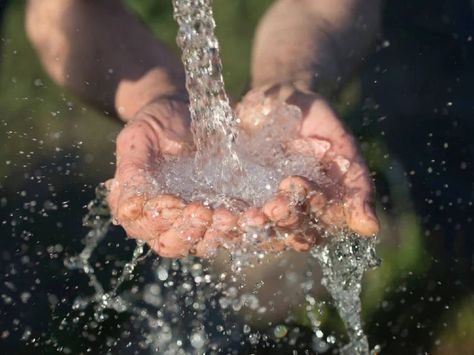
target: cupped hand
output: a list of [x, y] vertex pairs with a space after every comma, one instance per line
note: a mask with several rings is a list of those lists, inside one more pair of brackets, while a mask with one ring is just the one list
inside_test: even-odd
[[153, 180], [165, 156], [185, 156], [194, 153], [188, 106], [186, 101], [171, 99], [161, 99], [148, 104], [126, 125], [117, 137], [116, 148], [116, 170], [114, 178], [105, 183], [108, 192], [107, 199], [115, 224], [120, 224], [131, 238], [143, 240], [160, 256], [174, 258], [184, 257], [190, 254], [201, 256], [210, 256], [220, 247], [232, 248], [238, 243], [242, 230], [238, 229], [248, 212], [243, 212], [241, 216], [222, 207], [213, 209], [198, 201], [185, 201], [178, 196], [170, 194], [154, 194]]
[[[325, 231], [333, 231], [337, 229], [346, 229], [363, 236], [373, 236], [379, 231], [379, 223], [374, 211], [373, 202], [373, 186], [369, 172], [358, 149], [355, 139], [345, 128], [327, 102], [320, 96], [313, 93], [300, 91], [291, 85], [279, 85], [251, 90], [237, 107], [241, 128], [251, 134], [269, 123], [261, 119], [262, 114], [256, 114], [256, 110], [270, 112], [274, 107], [282, 102], [296, 106], [301, 110], [302, 120], [299, 124], [297, 136], [287, 139], [286, 148], [293, 154], [314, 157], [321, 164], [327, 183], [317, 183], [301, 177], [288, 177], [281, 182], [277, 194], [263, 205], [263, 213], [273, 223], [276, 232], [283, 232], [286, 237], [286, 245], [301, 251], [307, 250], [318, 241], [318, 237]], [[255, 122], [255, 116], [260, 119]]]
[[125, 126], [117, 137], [116, 146], [116, 170], [114, 178], [107, 181], [106, 186], [108, 190], [108, 203], [110, 207], [114, 222], [121, 225], [130, 237], [144, 240], [156, 251], [164, 256], [168, 255], [173, 256], [183, 254], [184, 243], [177, 239], [171, 243], [160, 243], [159, 237], [173, 226], [177, 226], [185, 215], [197, 207], [187, 204], [177, 196], [171, 195], [150, 196], [151, 179], [164, 155], [171, 155], [178, 156], [192, 153], [192, 136], [189, 128], [190, 120], [188, 104], [185, 100], [170, 98], [160, 98], [142, 108], [130, 122]]

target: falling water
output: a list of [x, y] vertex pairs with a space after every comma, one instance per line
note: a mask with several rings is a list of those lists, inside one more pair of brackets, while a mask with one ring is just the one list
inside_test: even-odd
[[[252, 205], [259, 205], [275, 192], [277, 182], [287, 175], [302, 175], [325, 182], [316, 160], [311, 157], [293, 156], [283, 149], [285, 137], [295, 135], [301, 113], [298, 108], [281, 103], [264, 113], [254, 113], [264, 117], [268, 124], [253, 136], [238, 131], [238, 122], [226, 96], [222, 77], [218, 43], [214, 33], [215, 24], [210, 0], [173, 0], [175, 18], [179, 25], [177, 41], [182, 51], [192, 118], [192, 128], [197, 151], [193, 162], [186, 158], [165, 157], [154, 182], [156, 193], [175, 193], [187, 200], [205, 200], [211, 206], [237, 199]], [[92, 228], [86, 237], [86, 246], [79, 256], [69, 259], [66, 264], [72, 269], [81, 269], [88, 276], [95, 293], [90, 299], [78, 298], [75, 308], [84, 308], [93, 303], [97, 322], [103, 321], [107, 310], [131, 313], [138, 324], [143, 324], [144, 346], [164, 354], [186, 354], [191, 349], [219, 353], [232, 348], [232, 341], [257, 344], [268, 336], [251, 330], [245, 323], [242, 329], [226, 326], [233, 322], [234, 313], [246, 308], [261, 314], [267, 311], [256, 296], [259, 286], [252, 292], [238, 295], [242, 287], [235, 275], [224, 273], [214, 275], [203, 261], [191, 257], [181, 260], [172, 260], [155, 257], [153, 261], [153, 279], [144, 285], [140, 292], [125, 292], [122, 286], [125, 281], [132, 279], [134, 270], [147, 256], [144, 243], [138, 242], [130, 262], [126, 263], [115, 284], [105, 287], [97, 279], [90, 261], [91, 254], [106, 236], [110, 221], [103, 189], [98, 189], [96, 199], [91, 202], [85, 224]], [[375, 241], [341, 232], [337, 235], [326, 235], [323, 243], [311, 250], [310, 263], [306, 275], [310, 277], [318, 260], [323, 272], [322, 283], [328, 290], [347, 329], [350, 342], [340, 350], [344, 354], [370, 354], [369, 345], [362, 326], [360, 296], [362, 277], [365, 271], [377, 265], [379, 261], [375, 254]], [[313, 282], [308, 279], [302, 284], [307, 304], [307, 314], [314, 334], [312, 349], [318, 352], [326, 351], [336, 343], [333, 335], [323, 338], [318, 317], [314, 310], [319, 306], [314, 294]], [[239, 273], [243, 267], [263, 259], [264, 254], [260, 253], [247, 256], [249, 249], [243, 249], [233, 253], [233, 271]], [[290, 345], [298, 341], [298, 331], [282, 324], [273, 328], [272, 338], [286, 339]], [[209, 323], [209, 315], [223, 319]], [[183, 316], [187, 321], [176, 322]], [[256, 97], [256, 103], [264, 99]]]
[[322, 245], [316, 247], [311, 250], [312, 257], [318, 260], [322, 268], [323, 276], [321, 282], [329, 292], [333, 299], [337, 310], [346, 327], [349, 338], [349, 343], [341, 349], [341, 353], [346, 355], [355, 354], [369, 354], [369, 347], [368, 340], [364, 332], [360, 316], [361, 308], [360, 295], [363, 275], [366, 271], [379, 265], [381, 260], [375, 255], [375, 247], [376, 241], [373, 237], [369, 239], [354, 235], [343, 233], [339, 235], [332, 236], [328, 242]]
[[219, 54], [219, 45], [214, 33], [215, 23], [212, 13], [211, 0], [173, 0], [174, 16], [179, 26], [177, 37], [177, 42], [182, 51], [182, 58], [186, 75], [186, 85], [189, 96], [193, 135], [196, 148], [196, 163], [198, 171], [202, 171], [209, 157], [217, 156], [221, 157], [221, 172], [223, 180], [230, 177], [241, 170], [239, 161], [233, 143], [237, 135], [237, 121], [233, 112], [226, 94], [221, 70], [222, 66]]

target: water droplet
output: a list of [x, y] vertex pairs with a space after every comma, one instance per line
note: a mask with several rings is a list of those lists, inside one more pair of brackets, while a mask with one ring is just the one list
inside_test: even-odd
[[282, 338], [286, 336], [288, 332], [288, 330], [286, 326], [284, 325], [277, 325], [274, 329], [274, 336], [277, 338]]
[[167, 280], [168, 276], [168, 271], [164, 268], [160, 266], [157, 271], [158, 278], [160, 281], [164, 281]]

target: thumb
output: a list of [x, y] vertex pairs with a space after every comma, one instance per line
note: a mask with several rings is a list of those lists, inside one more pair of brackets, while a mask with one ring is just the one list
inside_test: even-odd
[[118, 200], [119, 199], [118, 182], [114, 179], [108, 179], [104, 184], [106, 188], [107, 192], [106, 200], [112, 215], [114, 215], [117, 210]]
[[363, 236], [373, 236], [380, 230], [379, 222], [376, 216], [373, 204], [373, 192], [372, 183], [367, 169], [364, 164], [357, 162], [353, 162], [344, 179], [345, 191], [345, 196], [344, 206], [348, 227], [355, 232]]

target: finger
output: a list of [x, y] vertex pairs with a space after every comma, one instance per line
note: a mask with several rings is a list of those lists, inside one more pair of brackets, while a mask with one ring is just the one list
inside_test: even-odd
[[296, 226], [299, 224], [301, 211], [294, 203], [293, 205], [290, 198], [287, 194], [279, 193], [278, 194], [266, 202], [263, 207], [263, 213], [278, 227], [291, 228]]
[[333, 110], [324, 100], [316, 99], [309, 106], [307, 113], [301, 127], [300, 135], [308, 140], [310, 145], [315, 147], [315, 156], [325, 165], [329, 178], [335, 182], [340, 181], [347, 171], [350, 165], [358, 156], [357, 146], [352, 136], [346, 129]]
[[303, 123], [301, 131], [302, 136], [311, 137], [311, 133], [318, 132], [318, 136], [323, 137], [328, 139], [331, 145], [330, 149], [324, 157], [324, 162], [328, 163], [328, 174], [336, 181], [341, 181], [344, 189], [344, 206], [348, 227], [355, 232], [365, 236], [373, 235], [378, 232], [379, 227], [379, 223], [372, 207], [372, 195], [373, 191], [369, 173], [359, 152], [353, 137], [349, 134], [330, 107], [321, 100], [316, 100], [311, 107], [306, 120]]
[[123, 192], [119, 200], [116, 217], [119, 223], [125, 223], [129, 221], [138, 219], [142, 214], [145, 201], [143, 196], [133, 195], [123, 196]]
[[205, 233], [202, 239], [197, 243], [195, 247], [192, 251], [192, 254], [199, 257], [206, 257], [206, 258], [214, 256], [217, 252], [219, 248], [229, 249], [233, 249], [238, 243], [238, 238], [236, 238], [236, 234], [231, 232], [224, 232], [224, 231], [212, 228], [209, 228]]
[[[181, 215], [184, 202], [178, 198], [171, 195], [162, 195], [148, 201], [147, 202], [143, 196], [133, 195], [129, 197], [121, 199], [118, 208], [116, 215], [117, 223], [120, 223], [125, 230], [128, 236], [132, 238], [148, 241], [156, 238], [162, 233], [171, 227], [172, 223]], [[173, 206], [177, 208], [165, 208], [166, 206], [171, 207]]]
[[243, 212], [240, 216], [238, 222], [238, 226], [239, 230], [243, 233], [242, 237], [242, 241], [244, 245], [248, 243], [254, 245], [263, 239], [268, 238], [269, 220], [260, 209], [252, 207]]
[[143, 209], [143, 216], [146, 218], [151, 230], [153, 231], [154, 237], [158, 237], [162, 233], [169, 229], [172, 225], [182, 214], [185, 204], [183, 200], [178, 197], [173, 195], [166, 194], [154, 197], [146, 202]]
[[211, 225], [207, 230], [202, 240], [197, 243], [195, 249], [195, 255], [201, 257], [209, 257], [215, 255], [219, 247], [223, 246], [227, 249], [233, 247], [236, 241], [236, 231], [238, 219], [238, 216], [232, 213], [228, 210], [224, 208], [217, 208], [214, 212]]
[[369, 173], [365, 165], [362, 162], [358, 161], [352, 164], [344, 179], [345, 196], [344, 201], [344, 206], [348, 227], [355, 232], [363, 236], [374, 236], [379, 230], [379, 222], [376, 216], [373, 206], [373, 191], [372, 184]]
[[269, 221], [265, 215], [260, 209], [252, 207], [243, 212], [239, 218], [238, 222], [238, 226], [241, 231], [245, 232], [251, 229], [264, 229], [267, 225]]
[[267, 115], [271, 109], [270, 103], [265, 98], [264, 94], [259, 91], [253, 91], [248, 93], [236, 107], [236, 114], [238, 118], [239, 128], [250, 134], [255, 132], [262, 128], [267, 123], [268, 119]]
[[248, 241], [251, 243], [257, 243], [256, 248], [259, 250], [269, 252], [280, 252], [286, 248], [284, 241], [276, 239], [274, 230], [269, 225], [269, 220], [262, 210], [255, 208], [250, 208], [242, 214], [239, 220], [239, 227], [244, 233], [244, 241]]
[[131, 238], [141, 240], [148, 242], [149, 241], [157, 238], [157, 235], [154, 230], [150, 228], [150, 224], [143, 216], [134, 220], [122, 222], [120, 224], [124, 229], [128, 237]]
[[327, 151], [337, 155], [340, 155], [348, 159], [354, 157], [357, 152], [353, 137], [348, 132], [342, 123], [337, 117], [336, 113], [332, 109], [325, 101], [318, 99], [312, 101], [301, 127], [300, 133], [302, 138], [316, 139], [322, 142], [329, 142], [330, 146]]
[[197, 201], [187, 205], [183, 210], [182, 216], [177, 219], [169, 230], [160, 235], [155, 249], [161, 256], [168, 257], [181, 257], [186, 256], [189, 252], [203, 237], [206, 231], [211, 224], [213, 211]]
[[150, 245], [151, 248], [162, 257], [174, 258], [178, 258], [183, 257], [187, 255], [191, 246], [190, 242], [187, 239], [187, 237], [183, 236], [178, 229], [172, 227], [172, 228], [161, 234], [159, 238], [155, 238]]
[[335, 228], [343, 228], [346, 224], [346, 218], [344, 209], [342, 203], [335, 200], [328, 200], [327, 196], [321, 191], [313, 191], [308, 199], [308, 204], [310, 212], [314, 220], [318, 223], [322, 223], [326, 229], [331, 230]]
[[311, 249], [311, 248], [315, 243], [315, 237], [311, 234], [306, 234], [294, 232], [286, 234], [285, 243], [288, 247], [295, 250], [296, 251], [301, 252], [305, 252]]
[[314, 137], [309, 138], [294, 139], [288, 142], [285, 146], [287, 152], [291, 154], [297, 154], [305, 156], [310, 156], [314, 157], [318, 161], [322, 161], [324, 157], [329, 150], [331, 146], [329, 141]]
[[111, 202], [116, 205], [112, 212], [117, 222], [121, 224], [141, 217], [143, 211], [143, 207], [147, 198], [146, 189], [147, 183], [147, 179], [144, 174], [144, 170], [139, 168], [137, 165], [124, 161], [117, 169], [115, 178], [113, 180], [110, 184], [111, 190], [111, 195], [117, 200]]
[[216, 255], [217, 251], [221, 247], [222, 239], [227, 238], [222, 232], [214, 230], [207, 230], [204, 236], [195, 246], [190, 252], [192, 255], [203, 258], [209, 258]]
[[307, 179], [303, 177], [299, 176], [288, 176], [281, 181], [278, 187], [278, 191], [285, 193], [289, 196], [291, 196], [292, 203], [297, 204], [302, 204], [306, 199], [309, 193], [314, 187], [312, 183]]
[[212, 223], [211, 228], [225, 232], [228, 232], [236, 229], [239, 216], [231, 212], [225, 208], [220, 207], [215, 209], [212, 219]]
[[310, 196], [309, 196], [307, 201], [311, 214], [318, 218], [322, 215], [327, 204], [327, 199], [325, 195], [322, 191], [314, 190], [316, 191], [312, 191]]
[[319, 219], [326, 227], [330, 231], [338, 228], [342, 228], [346, 226], [346, 218], [344, 208], [342, 204], [334, 201], [327, 204], [324, 209], [322, 213], [320, 214]]
[[279, 239], [275, 238], [276, 237], [272, 235], [272, 236], [265, 240], [259, 243], [258, 248], [259, 249], [265, 252], [276, 253], [283, 251], [287, 249], [287, 245], [284, 240]]

